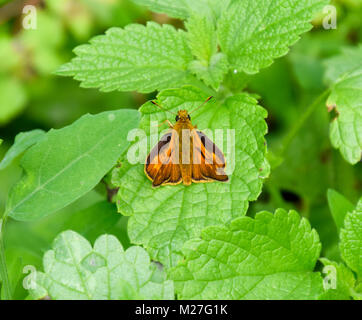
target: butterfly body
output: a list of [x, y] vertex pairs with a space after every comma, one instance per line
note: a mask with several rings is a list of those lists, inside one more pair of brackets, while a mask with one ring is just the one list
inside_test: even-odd
[[182, 182], [185, 185], [191, 185], [192, 182], [196, 183], [218, 181], [228, 181], [228, 176], [223, 172], [226, 164], [224, 156], [214, 143], [192, 125], [190, 116], [186, 110], [181, 110], [177, 113], [175, 125], [169, 124], [171, 131], [165, 134], [147, 157], [144, 169], [146, 176], [153, 181], [153, 186], [156, 187], [163, 185], [175, 185]]
[[[180, 110], [176, 118], [177, 120], [176, 124], [172, 127], [176, 132], [180, 132], [182, 134], [178, 134], [179, 144], [178, 142], [179, 148], [179, 164], [181, 172], [182, 179], [183, 185], [190, 185], [192, 182], [192, 153], [193, 151], [191, 147], [188, 149], [190, 150], [187, 154], [183, 153], [183, 146], [185, 151], [188, 147], [192, 145], [192, 135], [187, 133], [195, 129], [192, 124], [189, 116], [186, 110]], [[184, 139], [187, 139], [191, 142], [187, 143]]]

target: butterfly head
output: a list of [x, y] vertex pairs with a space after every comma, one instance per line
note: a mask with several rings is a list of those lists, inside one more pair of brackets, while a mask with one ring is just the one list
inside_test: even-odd
[[179, 121], [179, 120], [183, 122], [190, 121], [191, 119], [190, 115], [188, 114], [187, 110], [179, 110], [176, 116], [175, 120], [178, 121]]

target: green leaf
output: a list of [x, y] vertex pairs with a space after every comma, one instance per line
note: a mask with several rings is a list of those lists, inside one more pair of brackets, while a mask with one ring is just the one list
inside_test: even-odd
[[218, 53], [217, 33], [213, 21], [209, 18], [205, 16], [198, 16], [194, 15], [190, 17], [185, 25], [188, 31], [187, 36], [188, 40], [188, 44], [193, 54], [198, 60], [192, 61], [189, 65], [189, 70], [196, 75], [199, 79], [204, 81], [207, 85], [212, 87], [216, 90], [218, 89], [224, 77], [228, 70], [228, 64], [227, 57], [222, 53]]
[[309, 23], [315, 13], [321, 10], [324, 5], [329, 2], [325, 0], [309, 0], [305, 1], [293, 0], [266, 0], [262, 2], [250, 0], [243, 1], [233, 1], [226, 11], [224, 11], [218, 23], [218, 30], [220, 45], [223, 52], [227, 54], [230, 63], [233, 69], [251, 74], [257, 73], [260, 69], [271, 65], [274, 59], [286, 55], [290, 46], [296, 42], [301, 34], [311, 29], [312, 25]]
[[[117, 199], [117, 203], [120, 213], [131, 216], [129, 220], [128, 231], [132, 243], [141, 244], [146, 247], [152, 258], [168, 266], [173, 266], [181, 256], [181, 250], [183, 243], [187, 240], [198, 236], [205, 226], [228, 222], [233, 218], [244, 215], [248, 206], [248, 201], [256, 200], [260, 193], [264, 178], [268, 176], [269, 167], [265, 157], [266, 150], [264, 136], [268, 128], [264, 120], [267, 114], [265, 110], [259, 106], [254, 98], [244, 93], [226, 99], [226, 101], [218, 101], [212, 100], [205, 106], [192, 114], [192, 123], [202, 130], [209, 128], [213, 134], [215, 129], [222, 129], [223, 135], [219, 142], [209, 136], [225, 153], [230, 182], [224, 183], [217, 182], [202, 184], [163, 186], [159, 188], [152, 188], [151, 183], [144, 174], [143, 164], [130, 165], [125, 159], [122, 163], [122, 167], [114, 172], [113, 183], [120, 188]], [[165, 90], [158, 95], [158, 102], [166, 109], [175, 112], [179, 109], [191, 109], [202, 104], [208, 95], [195, 87], [187, 86], [180, 89]], [[156, 144], [159, 138], [157, 132], [157, 125], [150, 122], [156, 121], [160, 123], [169, 117], [167, 113], [148, 102], [141, 107], [142, 116], [141, 127], [148, 133], [153, 130], [148, 149]], [[140, 160], [142, 164], [147, 155], [146, 148], [141, 144], [140, 150], [141, 154]], [[234, 130], [229, 132], [230, 137], [235, 132], [235, 141], [228, 141], [228, 133], [227, 129]], [[137, 144], [131, 147], [129, 152], [133, 152], [133, 147], [137, 148]]]
[[8, 151], [1, 162], [0, 163], [0, 170], [4, 169], [18, 156], [30, 147], [35, 144], [39, 141], [45, 136], [45, 132], [42, 130], [36, 129], [38, 130], [34, 130], [26, 132], [22, 132], [18, 134], [15, 138], [14, 144], [13, 145]]
[[344, 159], [350, 163], [355, 164], [361, 160], [362, 148], [362, 75], [362, 68], [360, 68], [346, 75], [332, 87], [331, 93], [327, 101], [328, 110], [330, 111], [334, 109], [337, 115], [332, 121], [330, 128], [330, 139], [333, 147], [339, 149]]
[[193, 55], [200, 61], [207, 65], [212, 57], [217, 51], [217, 35], [216, 30], [212, 21], [206, 17], [196, 16], [191, 16], [185, 24], [188, 32], [187, 33], [188, 46], [189, 46]]
[[346, 217], [344, 221], [344, 227], [340, 233], [340, 246], [341, 254], [343, 259], [350, 268], [357, 273], [358, 277], [362, 277], [362, 197], [358, 203], [356, 209], [352, 212], [347, 213]]
[[325, 61], [326, 71], [324, 77], [328, 82], [335, 82], [344, 74], [351, 72], [355, 70], [361, 66], [362, 54], [362, 43], [358, 47], [346, 48], [342, 49], [342, 53], [341, 54], [328, 59]]
[[138, 111], [122, 109], [117, 111], [107, 112], [96, 115], [86, 115], [71, 125], [59, 130], [50, 130], [43, 139], [25, 153], [21, 161], [21, 165], [24, 169], [25, 175], [17, 185], [11, 190], [7, 204], [6, 211], [10, 216], [18, 220], [32, 220], [46, 216], [64, 207], [77, 199], [92, 189], [115, 164], [122, 153], [128, 146], [126, 139], [128, 131], [136, 127], [138, 123]]
[[145, 93], [170, 87], [179, 86], [185, 83], [189, 74], [186, 70], [189, 63], [192, 59], [192, 55], [186, 43], [186, 34], [183, 30], [176, 31], [174, 27], [167, 25], [161, 26], [150, 21], [146, 26], [135, 24], [128, 25], [124, 29], [112, 28], [107, 31], [105, 35], [94, 37], [89, 44], [79, 46], [74, 50], [77, 56], [70, 62], [60, 67], [56, 73], [60, 75], [73, 76], [77, 80], [81, 81], [83, 87], [96, 87], [104, 91], [118, 90], [123, 91], [131, 91], [135, 90]]
[[151, 10], [160, 13], [165, 13], [172, 17], [178, 18], [185, 19], [192, 15], [196, 13], [201, 13], [206, 14], [216, 19], [220, 16], [222, 11], [227, 7], [232, 0], [196, 0], [198, 1], [190, 0], [131, 0], [140, 5], [146, 6]]
[[37, 286], [31, 292], [34, 298], [38, 299], [47, 294], [51, 299], [60, 300], [66, 299], [75, 300], [82, 299], [86, 300], [91, 299], [99, 300], [108, 299], [112, 300], [124, 298], [131, 295], [140, 299], [174, 299], [173, 282], [165, 279], [165, 274], [155, 263], [151, 263], [148, 255], [145, 250], [139, 247], [131, 247], [125, 251], [115, 236], [109, 235], [100, 236], [96, 241], [93, 248], [89, 242], [78, 234], [72, 231], [64, 231], [54, 241], [52, 250], [45, 252], [43, 260], [44, 272], [36, 272], [36, 280]]
[[[103, 197], [93, 190], [84, 196], [65, 208], [56, 213], [39, 220], [28, 222], [17, 221], [10, 219], [6, 226], [4, 241], [6, 245], [6, 258], [8, 267], [15, 264], [19, 258], [21, 261], [20, 280], [16, 286], [11, 287], [16, 290], [11, 298], [17, 300], [25, 298], [29, 293], [22, 285], [24, 277], [29, 280], [30, 270], [25, 273], [22, 272], [23, 268], [30, 265], [39, 270], [42, 268], [42, 258], [45, 251], [49, 250], [52, 242], [58, 234], [75, 226], [76, 231], [93, 243], [98, 236], [105, 233], [116, 235], [124, 246], [128, 246], [129, 241], [123, 241], [126, 237], [125, 231], [120, 229], [120, 224], [125, 222], [126, 218], [118, 213], [115, 205], [103, 201]], [[15, 283], [20, 275], [9, 271], [9, 279], [11, 283]]]
[[9, 122], [24, 109], [26, 102], [27, 97], [24, 89], [21, 84], [17, 79], [7, 78], [1, 78], [0, 81], [0, 125], [3, 125]]
[[62, 230], [70, 229], [78, 233], [83, 236], [90, 241], [93, 242], [100, 236], [104, 233], [113, 233], [112, 227], [116, 225], [122, 217], [117, 211], [117, 209], [115, 205], [105, 200], [96, 203], [93, 205], [85, 209], [78, 212], [73, 213], [65, 222], [62, 226]]
[[323, 263], [324, 267], [323, 271], [330, 280], [329, 285], [332, 285], [334, 280], [336, 287], [334, 288], [328, 288], [318, 299], [325, 300], [350, 300], [352, 295], [353, 289], [356, 281], [353, 274], [351, 270], [346, 267], [343, 263], [339, 263], [329, 260], [325, 258], [321, 258], [320, 261]]
[[204, 81], [208, 85], [212, 87], [217, 90], [222, 82], [226, 73], [227, 73], [229, 65], [227, 59], [225, 55], [221, 53], [218, 53], [212, 56], [210, 61], [206, 67], [202, 62], [198, 61], [192, 61], [189, 66], [189, 70], [196, 75], [199, 79]]
[[169, 277], [174, 280], [178, 297], [182, 299], [316, 299], [322, 292], [322, 280], [320, 274], [313, 271], [321, 249], [318, 235], [315, 230], [312, 230], [307, 220], [302, 218], [294, 211], [289, 212], [279, 208], [275, 213], [263, 212], [256, 214], [255, 219], [248, 217], [241, 217], [232, 221], [229, 227], [223, 226], [213, 226], [205, 228], [202, 232], [200, 239], [194, 239], [187, 242], [183, 250], [185, 258], [179, 265], [169, 271]]
[[155, 12], [161, 13], [165, 13], [172, 17], [179, 18], [183, 19], [184, 18], [188, 17], [189, 14], [187, 5], [185, 0], [181, 0], [177, 1], [173, 0], [131, 0], [135, 3], [144, 6], [148, 7], [151, 10]]
[[338, 231], [342, 228], [344, 223], [344, 219], [348, 211], [353, 211], [354, 207], [352, 203], [342, 195], [336, 191], [332, 189], [328, 189], [327, 194], [328, 204], [333, 217], [335, 223], [337, 227]]
[[20, 56], [13, 44], [13, 41], [11, 33], [7, 33], [3, 32], [1, 33], [0, 34], [0, 46], [2, 49], [0, 53], [0, 70], [4, 73], [8, 74], [8, 72], [12, 72], [21, 62], [20, 61]]

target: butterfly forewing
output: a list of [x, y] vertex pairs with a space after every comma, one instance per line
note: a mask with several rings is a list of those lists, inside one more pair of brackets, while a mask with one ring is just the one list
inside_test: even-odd
[[225, 174], [224, 169], [226, 165], [225, 157], [218, 147], [202, 132], [194, 129], [192, 132], [193, 142], [193, 171], [192, 178], [194, 182], [204, 182], [216, 180], [219, 181], [227, 181], [229, 177]]
[[153, 186], [157, 186], [169, 184], [173, 185], [181, 183], [182, 180], [180, 168], [178, 164], [178, 154], [176, 151], [178, 144], [175, 134], [176, 134], [173, 129], [172, 131], [164, 135], [158, 143], [151, 151], [146, 160], [145, 168], [145, 172], [149, 179], [153, 181]]

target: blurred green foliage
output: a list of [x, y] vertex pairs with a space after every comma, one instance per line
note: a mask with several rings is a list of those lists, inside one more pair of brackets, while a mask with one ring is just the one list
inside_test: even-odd
[[[74, 79], [57, 77], [53, 73], [60, 65], [71, 60], [71, 49], [113, 26], [124, 26], [132, 22], [143, 23], [151, 19], [161, 23], [167, 22], [183, 28], [180, 21], [169, 18], [165, 15], [154, 14], [128, 0], [51, 0], [37, 1], [37, 29], [23, 30], [21, 8], [17, 10], [8, 8], [10, 1], [0, 0], [0, 136], [4, 141], [0, 146], [0, 160], [12, 144], [17, 133], [34, 129], [60, 128], [71, 123], [84, 114], [124, 108], [137, 108], [148, 99], [142, 94], [114, 92], [102, 93], [95, 89], [83, 89]], [[270, 178], [265, 183], [263, 193], [256, 202], [252, 203], [248, 214], [252, 215], [261, 210], [273, 211], [277, 208], [295, 209], [308, 218], [321, 237], [323, 256], [340, 262], [337, 248], [338, 234], [329, 209], [327, 199], [327, 189], [335, 189], [355, 205], [362, 192], [362, 176], [361, 163], [352, 166], [344, 160], [338, 150], [332, 149], [329, 137], [329, 125], [332, 115], [321, 108], [315, 111], [297, 134], [283, 154], [284, 158], [271, 172]], [[268, 147], [272, 154], [278, 152], [286, 135], [308, 107], [326, 86], [328, 79], [324, 78], [326, 60], [340, 53], [343, 49], [355, 47], [362, 42], [362, 0], [334, 0], [338, 12], [337, 29], [324, 30], [319, 19], [314, 20], [316, 28], [303, 36], [287, 56], [278, 60], [270, 67], [253, 76], [246, 89], [262, 97], [260, 104], [268, 110]], [[51, 241], [57, 234], [70, 226], [78, 232], [87, 235], [90, 241], [99, 235], [89, 230], [76, 229], [78, 219], [89, 222], [90, 217], [96, 218], [92, 206], [108, 206], [103, 201], [106, 190], [102, 185], [67, 208], [41, 221], [28, 223], [10, 221], [6, 232], [7, 254], [10, 274], [18, 274], [23, 265], [31, 264], [40, 268], [42, 254], [50, 248]], [[10, 188], [21, 177], [21, 169], [17, 160], [4, 170], [0, 170], [0, 217], [4, 210], [7, 194]], [[111, 233], [117, 235], [125, 247], [129, 246], [125, 231], [126, 218], [120, 216], [117, 221], [110, 220], [113, 225]], [[15, 298], [24, 298], [26, 294], [20, 282], [15, 289]]]

